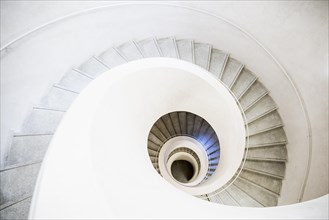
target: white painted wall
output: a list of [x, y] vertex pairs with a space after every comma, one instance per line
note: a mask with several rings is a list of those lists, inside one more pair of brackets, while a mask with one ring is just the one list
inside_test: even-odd
[[[217, 47], [227, 51], [244, 63], [259, 76], [262, 82], [271, 90], [271, 94], [279, 106], [289, 140], [289, 161], [300, 157], [300, 169], [305, 170], [307, 151], [307, 130], [301, 116], [302, 114], [293, 91], [279, 68], [274, 64], [272, 59], [254, 42], [230, 25], [198, 12], [175, 7], [131, 5], [131, 6], [100, 10], [95, 13], [88, 13], [48, 27], [13, 45], [1, 54], [1, 148], [2, 158], [7, 149], [11, 130], [19, 130], [22, 121], [30, 110], [32, 105], [36, 104], [46, 89], [73, 65], [77, 65], [91, 55], [99, 52], [115, 43], [152, 36], [167, 36], [174, 35], [180, 38], [184, 37], [210, 43]], [[304, 100], [311, 122], [313, 145], [312, 163], [304, 198], [306, 200], [328, 193], [328, 61], [328, 1], [257, 2], [175, 2], [170, 4], [190, 6], [208, 11], [231, 21], [255, 36], [281, 63], [292, 77], [299, 89]], [[56, 18], [80, 10], [102, 5], [115, 4], [115, 2], [89, 2], [25, 1], [1, 1], [1, 44], [5, 43], [28, 30]], [[296, 200], [300, 185], [293, 185], [301, 181], [289, 181], [297, 177], [303, 179], [303, 174], [294, 174], [295, 167], [287, 163], [287, 183], [283, 188], [290, 192], [282, 195], [291, 195], [286, 201]]]
[[[203, 70], [189, 63], [166, 58], [155, 58], [136, 61], [112, 69], [91, 83], [74, 102], [64, 117], [52, 141], [41, 168], [30, 211], [30, 219], [66, 219], [153, 218], [180, 218], [217, 219], [240, 218], [256, 219], [277, 218], [312, 219], [328, 217], [328, 196], [315, 201], [285, 206], [258, 209], [258, 208], [231, 207], [203, 201], [179, 190], [161, 178], [151, 164], [147, 150], [147, 137], [154, 122], [165, 113], [184, 109], [204, 117], [213, 127], [221, 141], [221, 166], [227, 166], [224, 161], [237, 160], [234, 155], [245, 150], [238, 145], [244, 142], [244, 129], [242, 117], [236, 117], [240, 112], [234, 100], [223, 86], [209, 74], [205, 74]], [[213, 184], [210, 179], [205, 184], [210, 191]], [[238, 166], [233, 170], [225, 168], [225, 172], [235, 173]], [[171, 97], [185, 97], [178, 102]], [[221, 121], [213, 112], [220, 112]], [[118, 94], [123, 94], [127, 97], [123, 100]], [[144, 108], [146, 104], [154, 108]], [[195, 187], [205, 189], [203, 185]], [[222, 100], [214, 103], [213, 99]], [[230, 123], [229, 128], [223, 124]], [[225, 178], [223, 174], [220, 178]], [[145, 84], [146, 79], [149, 83]]]

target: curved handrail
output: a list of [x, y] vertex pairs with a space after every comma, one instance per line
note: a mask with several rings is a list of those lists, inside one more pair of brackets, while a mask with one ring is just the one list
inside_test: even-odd
[[60, 22], [64, 20], [90, 12], [102, 9], [133, 5], [154, 5], [161, 6], [176, 7], [197, 12], [214, 18], [222, 21], [232, 26], [243, 33], [247, 37], [252, 40], [272, 58], [274, 62], [279, 68], [283, 73], [292, 87], [297, 97], [302, 110], [305, 122], [307, 127], [308, 137], [308, 151], [307, 166], [298, 198], [299, 203], [302, 199], [305, 191], [306, 184], [308, 180], [312, 158], [312, 131], [311, 124], [308, 112], [306, 106], [305, 102], [295, 82], [292, 78], [288, 72], [273, 54], [253, 35], [238, 25], [227, 19], [205, 10], [199, 9], [189, 6], [185, 6], [172, 3], [166, 3], [144, 2], [139, 3], [133, 2], [135, 3], [119, 3], [108, 5], [99, 6], [87, 9], [72, 13], [50, 21], [36, 27], [15, 38], [9, 42], [3, 45], [0, 49], [1, 52], [6, 49], [13, 44], [38, 31], [44, 28]]

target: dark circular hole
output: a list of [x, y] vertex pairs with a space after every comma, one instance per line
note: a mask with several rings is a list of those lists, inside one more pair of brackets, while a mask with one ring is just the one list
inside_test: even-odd
[[177, 160], [173, 162], [171, 166], [171, 172], [173, 177], [178, 181], [184, 183], [186, 183], [193, 177], [194, 173], [194, 169], [191, 163], [185, 160]]

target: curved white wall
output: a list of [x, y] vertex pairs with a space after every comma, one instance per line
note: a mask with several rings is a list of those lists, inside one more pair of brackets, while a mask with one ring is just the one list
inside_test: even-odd
[[[190, 38], [203, 42], [212, 43], [215, 47], [225, 50], [244, 63], [257, 74], [260, 74], [260, 80], [270, 89], [272, 97], [278, 103], [288, 137], [289, 144], [288, 149], [289, 161], [293, 161], [297, 158], [304, 158], [299, 165], [301, 170], [305, 170], [307, 154], [307, 131], [297, 99], [293, 96], [294, 92], [282, 73], [269, 56], [250, 39], [230, 25], [207, 15], [181, 8], [165, 6], [130, 6], [100, 11], [96, 13], [88, 13], [46, 28], [15, 44], [6, 51], [1, 53], [1, 151], [5, 153], [10, 130], [18, 130], [22, 121], [33, 104], [37, 102], [46, 89], [72, 66], [78, 64], [92, 54], [100, 52], [113, 44], [134, 38], [138, 39], [150, 36], [163, 36], [174, 35], [180, 38]], [[310, 116], [313, 142], [312, 164], [305, 193], [304, 200], [317, 197], [328, 192], [328, 118], [327, 53], [328, 41], [328, 2], [310, 2], [241, 2], [173, 3], [179, 5], [191, 5], [196, 8], [203, 9], [225, 18], [244, 28], [261, 42], [276, 56], [290, 74], [300, 90]], [[7, 2], [1, 2], [1, 12], [2, 40], [8, 41], [26, 30], [70, 12], [105, 4], [113, 4], [108, 2], [80, 3], [29, 2], [29, 7], [24, 7], [25, 3]], [[283, 203], [296, 201], [298, 197], [303, 173], [298, 174], [299, 181], [290, 181], [296, 177], [294, 164], [287, 163], [287, 180], [282, 189]], [[36, 16], [35, 10], [41, 13]], [[319, 179], [322, 183], [319, 187]]]
[[[244, 129], [242, 117], [236, 117], [240, 109], [229, 104], [236, 104], [232, 98], [226, 96], [220, 83], [205, 71], [191, 64], [166, 58], [156, 58], [137, 61], [112, 69], [91, 83], [74, 102], [61, 123], [52, 141], [41, 168], [31, 207], [30, 218], [35, 219], [71, 219], [146, 218], [264, 218], [269, 216], [278, 218], [282, 217], [313, 218], [326, 217], [326, 202], [321, 200], [314, 202], [285, 207], [257, 209], [253, 208], [240, 208], [238, 213], [231, 207], [215, 204], [200, 200], [178, 190], [165, 181], [156, 172], [149, 161], [147, 149], [147, 139], [149, 130], [155, 121], [166, 112], [184, 110], [190, 111], [202, 116], [212, 125], [222, 143], [221, 161], [235, 159], [227, 152], [244, 143]], [[230, 123], [230, 128], [236, 132], [228, 131], [226, 135], [221, 136], [224, 132], [222, 124]], [[304, 211], [304, 207], [313, 207], [314, 203], [323, 205], [315, 211]], [[178, 102], [171, 98], [180, 96], [182, 101]], [[221, 102], [212, 102], [212, 98], [220, 98]], [[122, 99], [118, 94], [126, 95], [126, 99]], [[208, 114], [212, 111], [225, 114]], [[145, 79], [150, 82], [145, 85]], [[203, 108], [206, 104], [210, 108]], [[146, 109], [145, 106], [154, 106]]]

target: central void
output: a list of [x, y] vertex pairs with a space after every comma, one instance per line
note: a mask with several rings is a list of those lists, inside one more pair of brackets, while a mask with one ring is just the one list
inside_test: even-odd
[[[241, 164], [244, 153], [246, 136], [243, 117], [235, 99], [227, 88], [219, 81], [217, 76], [193, 64], [175, 59], [165, 58], [150, 58], [127, 63], [112, 69], [107, 73], [102, 75], [83, 91], [95, 90], [101, 92], [101, 96], [90, 95], [90, 99], [96, 106], [93, 111], [93, 117], [90, 121], [91, 125], [91, 134], [90, 142], [92, 146], [93, 164], [100, 170], [105, 170], [122, 178], [121, 184], [131, 182], [132, 176], [150, 168], [150, 173], [143, 174], [146, 180], [162, 177], [177, 187], [192, 195], [203, 195], [215, 191], [231, 180]], [[186, 176], [186, 183], [177, 177], [177, 172], [172, 172], [171, 165], [176, 166], [177, 160], [186, 160], [193, 166], [194, 172], [188, 172], [185, 168], [179, 172]], [[113, 178], [108, 179], [101, 172], [98, 177], [104, 180], [104, 187], [113, 184]], [[129, 161], [129, 168], [121, 169], [122, 163], [117, 160], [124, 157], [124, 161]], [[130, 172], [131, 178], [126, 180], [121, 174], [132, 169], [136, 171]], [[192, 151], [179, 151], [169, 157], [170, 153], [176, 149], [184, 147]], [[136, 177], [142, 185], [148, 185], [143, 178]], [[213, 133], [217, 135], [218, 142], [211, 142]], [[118, 161], [117, 165], [106, 165], [112, 161]], [[193, 173], [191, 179], [187, 181], [191, 173]], [[116, 169], [122, 170], [119, 174]], [[126, 189], [132, 187], [127, 185]], [[158, 121], [161, 117], [163, 121]]]
[[191, 180], [194, 175], [195, 172], [193, 166], [189, 161], [183, 160], [175, 160], [171, 165], [171, 172], [173, 176], [176, 180], [180, 182], [185, 183], [189, 182], [189, 180]]

